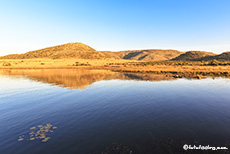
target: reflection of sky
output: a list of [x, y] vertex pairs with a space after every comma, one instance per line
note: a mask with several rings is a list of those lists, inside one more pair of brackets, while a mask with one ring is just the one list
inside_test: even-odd
[[208, 77], [208, 78], [200, 80], [194, 79], [184, 79], [172, 80], [154, 81], [141, 81], [131, 80], [113, 80], [108, 83], [106, 82], [108, 81], [100, 81], [100, 85], [107, 85], [105, 84], [121, 87], [127, 87], [129, 88], [134, 86], [147, 87], [152, 87], [152, 86], [160, 88], [169, 88], [174, 86], [183, 87], [189, 86], [196, 87], [200, 86], [207, 87], [207, 88], [210, 87], [230, 87], [230, 79], [224, 78], [214, 78]]
[[0, 74], [0, 82], [1, 86], [0, 91], [10, 91], [8, 90], [14, 91], [12, 90], [18, 91], [23, 90], [21, 91], [26, 91], [30, 89], [41, 89], [49, 86], [48, 85], [48, 84], [43, 83], [28, 79], [21, 76], [19, 77], [18, 75], [17, 77], [13, 76], [1, 76]]
[[[0, 76], [0, 122], [2, 127], [0, 127], [0, 133], [5, 142], [0, 142], [0, 150], [10, 146], [11, 154], [22, 147], [16, 140], [18, 136], [23, 134], [28, 133], [28, 128], [46, 123], [51, 123], [59, 127], [57, 132], [52, 138], [52, 142], [47, 142], [49, 145], [55, 143], [55, 147], [69, 149], [69, 145], [75, 145], [82, 149], [86, 141], [86, 149], [94, 143], [99, 143], [104, 140], [97, 141], [98, 134], [106, 139], [101, 144], [105, 145], [107, 140], [111, 138], [111, 143], [120, 136], [128, 140], [132, 136], [143, 137], [144, 134], [150, 131], [156, 135], [165, 135], [168, 139], [167, 133], [173, 133], [177, 136], [183, 137], [183, 133], [187, 135], [201, 137], [205, 135], [212, 138], [221, 137], [221, 140], [229, 135], [229, 124], [230, 110], [229, 101], [230, 79], [218, 78], [214, 80], [210, 78], [199, 80], [192, 80], [184, 79], [161, 81], [146, 81], [124, 80], [102, 80], [94, 83], [82, 90], [75, 89], [71, 90], [50, 84], [34, 81], [23, 77], [7, 76]], [[26, 142], [19, 142], [24, 144], [24, 153], [30, 149], [48, 151], [38, 144], [29, 144]], [[209, 139], [218, 143], [217, 140]], [[59, 142], [61, 145], [56, 146]]]
[[59, 87], [54, 88], [53, 89], [51, 85], [44, 83], [38, 82], [28, 79], [22, 77], [6, 76], [1, 76], [0, 74], [0, 86], [1, 84], [0, 91], [0, 102], [7, 102], [7, 100], [12, 98], [16, 99], [18, 98], [19, 100], [29, 98], [27, 97], [31, 97], [38, 96], [36, 97], [47, 95], [59, 90]]
[[[229, 95], [230, 85], [230, 79], [218, 78], [215, 79], [209, 78], [206, 79], [199, 80], [191, 79], [166, 80], [164, 81], [146, 81], [124, 80], [115, 79], [113, 80], [102, 80], [94, 83], [90, 85], [85, 89], [81, 90], [72, 90], [71, 94], [72, 93], [88, 93], [86, 92], [92, 93], [100, 95], [109, 91], [116, 97], [122, 92], [128, 97], [131, 96], [140, 96], [140, 98], [144, 97], [148, 98], [150, 96], [162, 96], [163, 92], [165, 97], [170, 97], [176, 99], [177, 96], [181, 96], [190, 98], [194, 97], [198, 97], [202, 95], [207, 95], [207, 97], [215, 96], [221, 95], [221, 97], [226, 97], [223, 99], [228, 99]], [[1, 86], [0, 91], [0, 99], [7, 99], [10, 97], [17, 97], [21, 99], [23, 96], [28, 97], [36, 95], [41, 96], [51, 95], [55, 93], [55, 95], [59, 93], [62, 94], [63, 92], [66, 93], [70, 88], [63, 88], [59, 86], [54, 86], [51, 84], [34, 81], [30, 79], [25, 78], [21, 76], [20, 77], [10, 76], [0, 76], [0, 82]]]
[[[230, 87], [230, 79], [224, 78], [209, 78], [200, 80], [192, 79], [183, 79], [173, 80], [153, 81], [146, 81], [126, 80], [121, 80], [117, 79], [111, 80], [104, 80], [96, 82], [95, 82], [91, 85], [88, 86], [88, 88], [93, 87], [97, 87], [97, 88], [109, 86], [113, 86], [117, 88], [124, 88], [141, 87], [139, 88], [144, 87], [148, 88], [154, 86], [152, 87], [165, 88], [180, 87], [187, 87], [189, 84], [189, 87], [193, 87], [195, 88], [199, 86], [205, 87], [207, 88]], [[1, 86], [0, 91], [11, 90], [22, 89], [35, 88], [35, 87], [39, 88], [49, 87], [51, 84], [40, 82], [21, 76], [1, 76], [0, 74], [0, 84]], [[59, 86], [54, 86], [57, 87]]]

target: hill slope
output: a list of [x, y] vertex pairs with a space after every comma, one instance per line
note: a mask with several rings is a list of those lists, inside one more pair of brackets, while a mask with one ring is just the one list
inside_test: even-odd
[[152, 61], [160, 61], [169, 60], [178, 56], [184, 53], [176, 50], [166, 50], [154, 49], [150, 49], [148, 50], [131, 50], [127, 51], [113, 52], [104, 52], [107, 54], [113, 57], [125, 59], [135, 60]]
[[44, 49], [32, 51], [22, 54], [14, 54], [1, 57], [0, 58], [3, 59], [22, 59], [41, 58], [70, 58], [89, 59], [99, 59], [108, 58], [112, 57], [104, 53], [97, 51], [94, 49], [82, 43], [67, 43], [69, 44], [57, 45], [59, 46], [49, 47]]
[[215, 56], [216, 54], [210, 52], [198, 51], [189, 51], [185, 53], [180, 55], [177, 57], [172, 59], [172, 60], [179, 61], [186, 61], [193, 60], [197, 60], [204, 57]]
[[164, 61], [168, 60], [181, 61], [199, 61], [203, 60], [207, 61], [215, 59], [219, 61], [230, 61], [230, 52], [225, 52], [219, 55], [213, 54], [215, 53], [200, 51], [194, 51], [182, 52], [175, 50], [164, 50], [156, 49], [136, 50], [132, 50], [115, 52], [107, 51], [97, 51], [94, 49], [82, 43], [69, 43], [61, 45], [46, 48], [38, 50], [27, 52], [23, 54], [13, 54], [0, 57], [0, 59], [22, 59], [43, 58], [58, 59], [65, 58], [88, 59], [105, 59], [109, 58], [122, 59], [136, 60], [147, 61]]
[[209, 56], [198, 59], [196, 60], [202, 60], [206, 61], [215, 60], [213, 59], [220, 61], [230, 61], [230, 52], [224, 52], [224, 53], [217, 55], [213, 56]]
[[213, 59], [215, 59], [219, 61], [230, 61], [230, 52], [225, 52], [219, 55], [214, 56]]

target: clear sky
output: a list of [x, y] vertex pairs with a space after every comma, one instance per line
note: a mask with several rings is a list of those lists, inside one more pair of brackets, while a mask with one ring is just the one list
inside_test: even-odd
[[98, 50], [104, 50], [115, 51], [133, 49], [175, 49], [183, 51], [194, 50], [198, 50], [209, 51], [219, 53], [230, 51], [230, 0], [78, 0], [0, 0], [0, 55], [4, 55], [14, 53], [22, 53], [33, 50], [51, 46], [73, 42], [81, 42], [90, 46]]

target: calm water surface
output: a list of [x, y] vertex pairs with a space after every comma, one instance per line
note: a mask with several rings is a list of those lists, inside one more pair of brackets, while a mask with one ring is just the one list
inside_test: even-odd
[[[52, 71], [48, 70], [12, 71], [1, 71], [0, 82], [0, 154], [77, 154], [124, 153], [150, 154], [155, 152], [158, 153], [183, 153], [183, 144], [221, 146], [230, 147], [230, 79], [218, 78], [213, 79], [209, 78], [200, 80], [188, 79], [180, 79], [176, 80], [159, 76], [160, 75], [121, 74], [108, 72], [90, 71], [68, 71], [58, 70]], [[41, 139], [30, 140], [29, 135], [31, 127], [37, 127], [49, 123], [58, 127], [47, 135], [51, 138], [46, 142], [42, 142]], [[20, 135], [25, 135], [24, 140], [18, 141]]]

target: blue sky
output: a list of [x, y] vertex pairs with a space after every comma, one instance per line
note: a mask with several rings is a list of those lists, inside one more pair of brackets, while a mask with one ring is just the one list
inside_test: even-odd
[[79, 1], [75, 0], [39, 0], [35, 1], [27, 0], [0, 0], [0, 55], [4, 55], [14, 53], [22, 53], [33, 50], [51, 46], [73, 42], [82, 42], [98, 50], [104, 50], [115, 51], [133, 49], [175, 49], [183, 51], [194, 50], [200, 50], [221, 53], [226, 51], [230, 51], [230, 0], [83, 0]]

